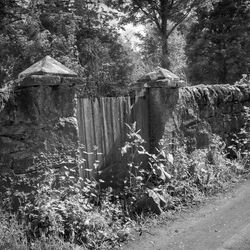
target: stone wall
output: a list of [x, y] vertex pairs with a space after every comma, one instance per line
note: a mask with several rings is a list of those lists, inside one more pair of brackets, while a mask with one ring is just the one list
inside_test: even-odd
[[243, 85], [212, 85], [208, 86], [202, 85], [178, 88], [150, 88], [149, 92], [150, 94], [150, 119], [151, 123], [150, 127], [151, 151], [157, 146], [160, 139], [164, 138], [170, 141], [178, 135], [187, 138], [190, 149], [195, 147], [200, 148], [207, 147], [210, 142], [210, 134], [213, 133], [218, 135], [228, 143], [229, 143], [233, 135], [239, 133], [241, 128], [243, 128], [246, 122], [246, 107], [250, 108], [250, 84]]
[[0, 114], [0, 173], [13, 172], [16, 174], [22, 174], [35, 168], [39, 169], [38, 160], [46, 160], [48, 165], [55, 167], [60, 167], [65, 165], [76, 166], [78, 139], [78, 135], [76, 115], [76, 98], [74, 84], [75, 79], [71, 78], [55, 76], [31, 76], [18, 83], [9, 97], [8, 101], [4, 100]]
[[[78, 147], [78, 137], [76, 87], [82, 81], [76, 78], [55, 76], [38, 75], [29, 77], [17, 82], [13, 92], [0, 91], [0, 175], [10, 171], [16, 174], [23, 174], [35, 170], [39, 170], [41, 160], [45, 160], [48, 166], [59, 168], [63, 166], [77, 167]], [[246, 107], [250, 107], [250, 85], [223, 85], [182, 87], [175, 85], [167, 86], [150, 84], [146, 86], [149, 91], [144, 91], [147, 96], [149, 121], [149, 145], [152, 152], [162, 138], [171, 143], [177, 136], [188, 138], [189, 149], [207, 147], [211, 141], [210, 134], [216, 133], [229, 143], [232, 135], [239, 132], [246, 122]], [[145, 88], [144, 84], [140, 89]]]

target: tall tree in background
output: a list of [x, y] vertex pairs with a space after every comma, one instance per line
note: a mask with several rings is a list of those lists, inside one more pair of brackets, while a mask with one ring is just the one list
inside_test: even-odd
[[[140, 49], [140, 55], [144, 63], [147, 67], [147, 73], [154, 70], [157, 66], [161, 65], [161, 40], [158, 33], [157, 29], [152, 25], [148, 25], [145, 29], [146, 30], [145, 34], [138, 34], [141, 42]], [[185, 71], [186, 65], [186, 58], [184, 48], [185, 50], [185, 36], [182, 32], [177, 29], [175, 29], [170, 35], [168, 39], [169, 56], [169, 69], [174, 73], [183, 79], [186, 79], [186, 75]]]
[[51, 55], [51, 56], [77, 71], [77, 67], [81, 68], [77, 60], [77, 52], [74, 46], [75, 44], [75, 37], [76, 23], [73, 15], [66, 1], [53, 0], [48, 2], [36, 0], [29, 1], [25, 0], [21, 1], [17, 0], [12, 0], [10, 1], [6, 1], [5, 9], [9, 10], [4, 16], [3, 21], [4, 25], [0, 28], [0, 85], [10, 80], [15, 79], [20, 72], [36, 61], [47, 55]]
[[119, 34], [116, 29], [111, 27], [110, 20], [114, 19], [117, 11], [108, 8], [105, 4], [105, 0], [101, 1], [65, 0], [5, 0], [1, 5], [0, 15], [1, 19], [0, 28], [0, 86], [11, 80], [15, 79], [20, 72], [45, 56], [50, 55], [76, 72], [83, 78], [86, 79], [87, 90], [94, 95], [99, 94], [109, 95], [118, 93], [122, 89], [126, 88], [130, 80], [131, 65], [130, 60], [119, 39]]
[[153, 24], [156, 28], [160, 38], [161, 48], [161, 66], [165, 68], [170, 68], [168, 39], [173, 32], [191, 13], [194, 9], [198, 7], [202, 4], [206, 2], [205, 0], [128, 0], [124, 0], [122, 5], [125, 12], [127, 16], [125, 18], [128, 22], [132, 21], [135, 23], [142, 23], [144, 24], [149, 23]]
[[113, 95], [127, 88], [128, 84], [130, 83], [131, 65], [131, 61], [127, 52], [119, 38], [119, 34], [117, 28], [111, 24], [112, 20], [116, 19], [118, 14], [117, 10], [112, 9], [107, 6], [105, 0], [101, 1], [89, 1], [75, 0], [76, 12], [78, 20], [77, 43], [81, 65], [84, 67], [85, 71], [86, 80], [92, 91]]
[[188, 69], [190, 81], [193, 84], [197, 84], [201, 83], [208, 84], [224, 84], [228, 83], [232, 84], [241, 78], [242, 74], [246, 74], [250, 72], [250, 0], [223, 0], [222, 2], [216, 3], [213, 10], [209, 11], [205, 9], [200, 9], [197, 11], [198, 21], [192, 26], [191, 31], [187, 38], [187, 44], [186, 51], [188, 59]]

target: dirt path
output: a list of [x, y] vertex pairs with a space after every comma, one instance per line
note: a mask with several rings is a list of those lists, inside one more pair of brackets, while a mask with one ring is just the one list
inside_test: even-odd
[[182, 249], [187, 250], [220, 250], [224, 249], [243, 250], [250, 250], [250, 180], [248, 180], [236, 188], [236, 190], [217, 199], [210, 204], [203, 207], [197, 211], [185, 218], [180, 218], [171, 224], [161, 228], [152, 230], [152, 235], [148, 234], [144, 236], [138, 241], [132, 243], [128, 246], [123, 248], [125, 250], [178, 250]]

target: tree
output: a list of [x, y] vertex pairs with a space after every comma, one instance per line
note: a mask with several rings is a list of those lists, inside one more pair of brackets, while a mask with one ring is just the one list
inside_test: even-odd
[[110, 21], [116, 18], [118, 14], [116, 10], [110, 8], [106, 5], [106, 1], [85, 1], [75, 0], [76, 14], [79, 21], [77, 36], [77, 46], [79, 53], [80, 64], [84, 67], [87, 84], [91, 93], [105, 95], [116, 95], [124, 91], [127, 87], [131, 80], [132, 64], [131, 66], [132, 61], [123, 44], [120, 40], [119, 34], [116, 28], [110, 24]]
[[9, 81], [15, 79], [20, 72], [35, 62], [47, 55], [50, 55], [73, 70], [84, 79], [86, 79], [87, 89], [94, 95], [99, 94], [103, 94], [107, 95], [116, 94], [122, 89], [126, 88], [130, 81], [131, 65], [131, 61], [122, 44], [119, 39], [119, 35], [115, 28], [111, 27], [110, 22], [115, 16], [117, 11], [110, 9], [105, 5], [105, 1], [59, 0], [22, 0], [6, 0], [2, 14], [5, 24], [0, 31], [0, 86]]
[[[140, 34], [140, 38], [142, 42], [140, 51], [143, 60], [146, 65], [148, 65], [148, 72], [153, 70], [160, 65], [161, 61], [161, 41], [156, 28], [151, 25], [146, 27], [147, 32], [144, 36]], [[184, 79], [186, 79], [185, 71], [186, 63], [186, 58], [184, 48], [185, 50], [185, 38], [184, 34], [177, 29], [175, 29], [170, 35], [168, 39], [169, 56], [169, 69], [174, 73]]]
[[123, 10], [126, 14], [126, 18], [125, 18], [127, 22], [132, 21], [135, 23], [148, 23], [152, 24], [156, 27], [158, 34], [160, 38], [161, 48], [161, 66], [165, 68], [170, 68], [169, 53], [168, 40], [170, 36], [176, 29], [192, 12], [196, 8], [207, 1], [204, 0], [128, 0], [119, 5], [121, 5]]
[[192, 27], [187, 39], [186, 53], [188, 58], [188, 66], [189, 78], [192, 84], [202, 83], [209, 84], [223, 84], [228, 83], [232, 84], [241, 78], [243, 74], [248, 74], [250, 71], [250, 1], [246, 0], [223, 0], [223, 1], [216, 3], [213, 10], [200, 9], [197, 12], [198, 20]]
[[50, 55], [65, 64], [69, 67], [76, 71], [81, 68], [80, 64], [78, 63], [77, 52], [75, 48], [75, 40], [76, 22], [71, 10], [65, 5], [54, 8], [52, 7], [60, 0], [49, 1], [49, 4], [45, 1], [31, 0], [33, 1], [6, 0], [4, 6], [8, 11], [2, 11], [3, 15], [3, 21], [5, 25], [1, 26], [0, 33], [0, 85], [2, 85], [10, 80], [15, 79], [20, 72], [46, 55]]
[[4, 0], [0, 2], [0, 21], [1, 19], [0, 25], [0, 29], [1, 31], [4, 27], [4, 26], [17, 21], [20, 20], [21, 20], [22, 17], [21, 16], [24, 11], [23, 5], [25, 0], [15, 1], [17, 0]]

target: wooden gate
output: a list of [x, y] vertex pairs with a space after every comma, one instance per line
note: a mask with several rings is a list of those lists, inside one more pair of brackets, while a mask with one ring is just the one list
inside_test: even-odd
[[[79, 131], [80, 149], [80, 156], [82, 160], [81, 168], [80, 172], [82, 177], [90, 177], [96, 170], [103, 169], [112, 165], [114, 165], [121, 160], [121, 148], [123, 147], [126, 140], [126, 135], [128, 131], [126, 124], [130, 124], [136, 121], [137, 127], [141, 132], [142, 136], [147, 142], [149, 138], [148, 133], [148, 104], [147, 95], [140, 95], [142, 96], [130, 97], [131, 96], [123, 97], [105, 97], [90, 99], [92, 98], [78, 97], [77, 110]], [[146, 147], [148, 150], [148, 146], [146, 143]]]

